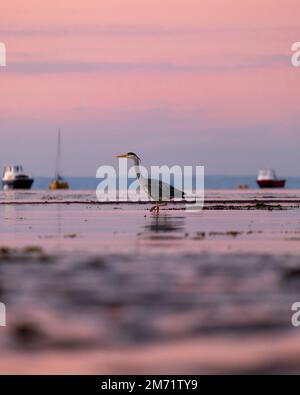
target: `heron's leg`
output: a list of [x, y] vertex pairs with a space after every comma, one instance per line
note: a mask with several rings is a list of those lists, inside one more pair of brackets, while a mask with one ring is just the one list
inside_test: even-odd
[[150, 212], [156, 212], [156, 215], [159, 215], [159, 211], [160, 207], [166, 206], [168, 204], [164, 202], [165, 203], [162, 203], [156, 202], [156, 206], [155, 204], [150, 210]]
[[150, 212], [155, 212], [156, 215], [160, 214], [159, 213], [159, 204], [157, 201], [156, 203], [152, 208], [151, 206]]
[[150, 208], [150, 212], [154, 212], [158, 213], [158, 203], [157, 203], [152, 207]]

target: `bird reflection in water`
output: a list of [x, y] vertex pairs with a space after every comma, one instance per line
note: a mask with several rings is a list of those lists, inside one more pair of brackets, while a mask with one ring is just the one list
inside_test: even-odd
[[150, 223], [147, 223], [144, 227], [145, 231], [143, 232], [143, 236], [145, 239], [158, 240], [166, 240], [183, 239], [185, 236], [185, 217], [181, 216], [171, 216], [165, 215], [163, 216], [153, 216], [149, 217]]

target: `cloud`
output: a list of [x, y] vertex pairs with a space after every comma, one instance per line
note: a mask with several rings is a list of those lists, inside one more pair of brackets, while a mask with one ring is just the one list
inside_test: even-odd
[[213, 36], [222, 36], [226, 34], [238, 35], [243, 34], [251, 35], [254, 38], [259, 35], [268, 33], [274, 35], [278, 34], [282, 35], [286, 33], [298, 33], [299, 29], [293, 26], [268, 28], [228, 27], [196, 27], [192, 28], [184, 27], [171, 27], [155, 25], [125, 25], [111, 24], [109, 25], [98, 25], [90, 26], [80, 25], [58, 26], [40, 26], [33, 29], [28, 27], [20, 28], [0, 28], [0, 36], [34, 37], [47, 36], [55, 37], [69, 35], [92, 36], [96, 35], [107, 36], [132, 36], [136, 37], [153, 36]]
[[81, 74], [113, 72], [135, 72], [139, 71], [148, 72], [161, 72], [174, 73], [197, 72], [205, 71], [206, 72], [232, 72], [253, 69], [276, 67], [289, 66], [290, 57], [286, 55], [280, 54], [254, 56], [250, 57], [244, 54], [239, 56], [231, 56], [230, 61], [223, 62], [218, 59], [189, 64], [164, 63], [122, 62], [98, 62], [92, 61], [90, 62], [73, 60], [67, 61], [33, 61], [13, 62], [9, 64], [6, 69], [6, 73], [27, 74], [46, 74], [69, 73], [77, 73]]

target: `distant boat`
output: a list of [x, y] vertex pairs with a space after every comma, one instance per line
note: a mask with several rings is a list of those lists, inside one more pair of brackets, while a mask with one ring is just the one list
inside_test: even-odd
[[61, 133], [59, 129], [58, 135], [57, 154], [56, 158], [56, 162], [55, 179], [52, 180], [50, 185], [49, 188], [50, 190], [54, 190], [69, 189], [69, 184], [64, 180], [60, 174], [61, 146]]
[[29, 175], [25, 173], [22, 166], [20, 165], [9, 165], [4, 168], [4, 170], [2, 180], [3, 189], [30, 189], [34, 181], [34, 179]]
[[239, 184], [237, 187], [237, 189], [244, 190], [249, 189], [249, 186], [246, 184]]
[[278, 179], [274, 170], [272, 169], [264, 169], [259, 171], [257, 179], [257, 184], [262, 188], [284, 188], [285, 186], [286, 180], [284, 179]]

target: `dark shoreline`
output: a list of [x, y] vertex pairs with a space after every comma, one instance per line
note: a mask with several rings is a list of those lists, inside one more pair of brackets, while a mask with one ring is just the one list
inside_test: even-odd
[[[290, 199], [292, 200], [283, 199], [279, 200], [275, 199], [264, 200], [266, 199], [257, 200], [251, 199], [249, 200], [206, 200], [204, 205], [203, 210], [285, 210], [300, 209], [300, 199]], [[70, 201], [52, 200], [50, 201], [7, 201], [9, 202], [0, 201], [0, 206], [10, 205], [11, 206], [32, 206], [55, 205], [100, 206], [114, 206], [125, 205], [129, 206], [140, 205], [149, 205], [155, 203], [151, 201], [140, 201], [136, 202], [126, 201], [101, 202], [95, 201], [80, 201], [78, 200]], [[164, 211], [173, 210], [185, 211], [187, 207], [175, 207], [178, 205], [188, 204], [190, 205], [196, 202], [180, 201], [178, 202], [164, 202], [169, 203], [169, 207], [163, 207], [160, 209]]]

